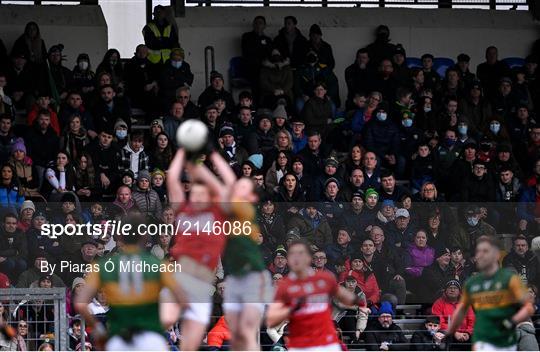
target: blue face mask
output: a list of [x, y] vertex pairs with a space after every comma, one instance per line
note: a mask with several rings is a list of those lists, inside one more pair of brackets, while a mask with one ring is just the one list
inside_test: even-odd
[[171, 60], [171, 62], [172, 66], [178, 69], [179, 68], [182, 66], [183, 61], [175, 61]]
[[466, 135], [468, 130], [468, 126], [464, 125], [460, 125], [459, 127], [458, 125], [458, 132], [462, 135]]
[[413, 124], [413, 120], [411, 119], [403, 119], [402, 121], [402, 125], [407, 128], [412, 126]]
[[425, 113], [428, 113], [432, 111], [432, 108], [427, 106], [423, 106], [425, 107], [423, 109]]
[[385, 112], [378, 112], [376, 116], [379, 121], [385, 121], [387, 118], [387, 113]]
[[116, 131], [116, 134], [117, 138], [121, 139], [125, 139], [127, 136], [127, 130], [120, 130]]
[[477, 225], [479, 221], [479, 219], [475, 217], [467, 217], [467, 222], [470, 226], [474, 226], [473, 227]]
[[445, 144], [449, 147], [453, 146], [456, 142], [455, 140], [448, 138], [445, 139]]
[[494, 123], [490, 124], [490, 131], [495, 134], [498, 134], [500, 130], [500, 124], [498, 123]]

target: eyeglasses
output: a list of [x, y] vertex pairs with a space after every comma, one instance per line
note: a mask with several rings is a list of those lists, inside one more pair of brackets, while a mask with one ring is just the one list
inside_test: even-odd
[[27, 328], [27, 325], [25, 324], [19, 324], [18, 327], [23, 328]]
[[427, 192], [433, 192], [436, 190], [433, 188], [425, 188], [424, 191]]
[[314, 260], [325, 260], [328, 259], [324, 256], [314, 256]]

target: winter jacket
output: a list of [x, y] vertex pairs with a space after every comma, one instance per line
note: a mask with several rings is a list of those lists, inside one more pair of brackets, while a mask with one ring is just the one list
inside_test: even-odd
[[406, 252], [403, 248], [385, 244], [384, 243], [381, 251], [375, 251], [371, 265], [381, 289], [385, 292], [389, 290], [390, 283], [396, 275], [405, 276], [405, 268], [407, 267], [410, 260]]
[[300, 229], [301, 237], [316, 245], [320, 248], [323, 248], [333, 242], [332, 231], [325, 216], [319, 211], [313, 220], [307, 214], [306, 209], [301, 209], [298, 214], [292, 216], [288, 223], [287, 229], [288, 228], [296, 227]]
[[8, 233], [4, 231], [0, 234], [0, 257], [13, 258], [28, 260], [28, 253], [27, 238], [25, 234], [17, 230], [13, 233]]
[[484, 235], [491, 236], [495, 236], [496, 232], [494, 228], [489, 224], [480, 219], [478, 225], [473, 227], [465, 223], [459, 227], [453, 238], [453, 244], [451, 245], [461, 248], [466, 258], [473, 254], [476, 247], [476, 242], [478, 238]]
[[371, 119], [364, 129], [364, 144], [367, 150], [373, 151], [379, 158], [383, 158], [386, 155], [397, 155], [399, 148], [400, 141], [398, 128], [393, 122], [388, 120], [384, 121], [380, 121], [377, 119]]
[[[449, 301], [444, 294], [434, 302], [431, 310], [433, 315], [439, 316], [440, 320], [440, 327], [441, 331], [446, 331], [448, 328], [450, 319], [457, 308], [459, 301], [453, 302]], [[458, 326], [457, 332], [472, 334], [475, 321], [475, 315], [472, 306], [468, 308], [465, 318], [459, 327]]]
[[372, 325], [365, 332], [365, 342], [368, 344], [367, 349], [371, 351], [379, 351], [379, 348], [382, 342], [387, 342], [390, 351], [400, 351], [405, 349], [409, 345], [406, 345], [408, 342], [403, 332], [400, 327], [393, 323], [386, 329], [382, 327], [379, 321], [374, 321]]
[[25, 138], [27, 150], [28, 150], [27, 155], [31, 157], [36, 166], [46, 167], [49, 162], [55, 160], [59, 149], [59, 138], [55, 131], [50, 126], [45, 133], [42, 133], [38, 126], [34, 126]]
[[515, 251], [510, 252], [502, 261], [503, 267], [512, 267], [516, 269], [518, 275], [521, 277], [522, 281], [536, 285], [538, 285], [540, 278], [540, 271], [538, 265], [538, 261], [536, 255], [530, 250], [525, 253], [523, 257], [519, 256]]
[[146, 190], [142, 190], [137, 186], [133, 192], [132, 197], [138, 209], [144, 214], [148, 216], [152, 216], [155, 218], [160, 218], [162, 211], [162, 205], [159, 199], [159, 195], [154, 190], [150, 188]]
[[224, 316], [221, 316], [217, 322], [212, 329], [208, 332], [207, 343], [209, 347], [216, 348], [220, 350], [228, 345], [229, 341], [231, 338], [231, 334], [228, 327]]
[[289, 42], [287, 39], [287, 34], [285, 28], [282, 28], [274, 39], [273, 42], [274, 46], [278, 49], [282, 56], [290, 58], [291, 62], [291, 66], [296, 67], [304, 63], [309, 46], [309, 43], [305, 36], [297, 29], [295, 29], [295, 35], [294, 39], [292, 43], [292, 50], [290, 50]]
[[170, 61], [168, 60], [163, 66], [158, 79], [159, 87], [159, 92], [164, 102], [171, 103], [174, 101], [176, 92], [177, 89], [183, 86], [191, 86], [193, 82], [194, 76], [191, 71], [190, 66], [187, 62], [183, 61], [181, 68], [176, 68], [172, 66]]
[[535, 210], [537, 206], [538, 199], [537, 201], [536, 186], [531, 186], [533, 187], [526, 188], [522, 193], [519, 199], [517, 209], [517, 213], [520, 220], [524, 219], [529, 222], [533, 222], [536, 217]]
[[332, 243], [324, 248], [324, 253], [325, 251], [328, 261], [328, 265], [334, 265], [339, 261], [349, 257], [354, 253], [354, 248], [349, 244], [344, 247], [336, 243]]
[[97, 180], [99, 181], [100, 174], [103, 173], [110, 179], [112, 184], [119, 177], [118, 172], [118, 168], [120, 153], [116, 145], [112, 144], [106, 148], [101, 145], [98, 140], [96, 140], [88, 146], [88, 151], [92, 158], [93, 163]]
[[444, 289], [447, 282], [452, 279], [450, 267], [445, 268], [447, 269], [442, 269], [436, 260], [432, 265], [424, 269], [421, 276], [422, 288], [421, 292], [418, 292], [423, 302], [427, 303], [431, 303], [435, 301], [441, 294]]
[[[53, 239], [48, 236], [42, 234], [41, 230], [34, 228], [30, 228], [25, 235], [26, 235], [28, 246], [28, 251], [29, 259], [34, 258], [36, 254], [40, 253], [41, 251], [45, 251], [50, 257], [52, 262], [59, 258], [62, 254], [63, 250], [59, 245], [59, 239]], [[55, 242], [57, 243], [55, 246]]]
[[131, 125], [131, 109], [127, 101], [123, 98], [115, 97], [112, 102], [112, 108], [110, 108], [104, 101], [100, 99], [94, 107], [92, 113], [97, 131], [108, 130], [106, 129], [113, 130], [115, 124], [118, 119], [122, 119], [128, 126], [128, 131]]
[[8, 186], [0, 185], [0, 205], [2, 208], [6, 208], [11, 212], [18, 214], [21, 206], [25, 199], [23, 195], [20, 192], [19, 188], [13, 183]]
[[260, 81], [261, 97], [274, 96], [274, 91], [278, 89], [283, 90], [285, 96], [292, 102], [293, 100], [293, 90], [294, 78], [292, 69], [290, 65], [290, 61], [288, 59], [277, 63], [273, 63], [268, 60], [263, 61], [260, 76]]
[[423, 248], [419, 248], [413, 243], [408, 246], [408, 253], [410, 257], [410, 265], [405, 269], [408, 274], [414, 277], [420, 277], [424, 269], [431, 265], [434, 261], [435, 251], [432, 247], [427, 246]]
[[333, 108], [332, 103], [329, 99], [325, 98], [311, 97], [305, 104], [302, 110], [301, 115], [306, 125], [306, 128], [313, 129], [322, 133], [328, 125], [328, 119], [333, 120]]
[[273, 247], [274, 247], [285, 242], [286, 227], [285, 224], [284, 217], [274, 212], [273, 216], [266, 217], [261, 214], [257, 217], [257, 223], [263, 236], [265, 242]]
[[466, 179], [462, 189], [462, 201], [467, 202], [494, 202], [496, 199], [496, 188], [492, 178], [490, 174], [485, 174], [480, 180], [477, 176], [473, 175]]
[[380, 299], [380, 289], [375, 276], [372, 272], [359, 272], [355, 270], [349, 270], [341, 273], [339, 277], [339, 282], [344, 282], [348, 276], [353, 276], [356, 280], [358, 285], [365, 295], [367, 300], [373, 303], [379, 303]]
[[[133, 151], [128, 143], [120, 152], [121, 160], [119, 167], [120, 172], [123, 173], [128, 170], [134, 171], [135, 179], [139, 172], [143, 170], [149, 170], [150, 160], [143, 147], [137, 152]], [[136, 156], [138, 152], [138, 163], [136, 171], [133, 169], [131, 163], [131, 159]]]
[[536, 333], [535, 328], [532, 322], [526, 321], [527, 322], [520, 323], [517, 327], [516, 331], [517, 335], [518, 347], [518, 351], [539, 351], [539, 346], [535, 334]]
[[440, 343], [438, 344], [435, 343], [433, 335], [425, 329], [414, 332], [411, 338], [410, 345], [411, 343], [410, 351], [440, 351], [444, 350], [445, 345]]

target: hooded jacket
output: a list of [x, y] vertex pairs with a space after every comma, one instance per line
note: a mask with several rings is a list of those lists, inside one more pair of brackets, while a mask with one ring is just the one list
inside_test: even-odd
[[410, 275], [414, 277], [420, 277], [424, 269], [429, 266], [433, 263], [435, 254], [435, 250], [431, 247], [427, 246], [423, 248], [419, 248], [413, 243], [408, 246], [408, 252], [411, 259], [410, 265], [406, 268], [406, 272]]
[[538, 265], [537, 256], [530, 250], [525, 253], [523, 257], [519, 256], [515, 251], [510, 252], [502, 261], [503, 267], [512, 267], [516, 269], [518, 275], [519, 275], [529, 283], [537, 285], [539, 281], [540, 277], [540, 273]]
[[518, 347], [518, 351], [538, 351], [539, 347], [538, 342], [536, 338], [536, 331], [534, 326], [532, 322], [528, 321], [518, 324], [516, 331], [517, 335]]
[[[444, 294], [434, 302], [431, 310], [433, 315], [439, 316], [441, 324], [441, 330], [445, 332], [448, 328], [450, 319], [457, 308], [459, 301], [453, 302], [449, 301]], [[475, 316], [474, 312], [470, 306], [466, 314], [465, 318], [460, 326], [458, 327], [457, 332], [472, 334], [475, 321]]]
[[144, 147], [141, 146], [141, 148], [139, 151], [135, 152], [128, 143], [121, 151], [121, 162], [119, 166], [119, 169], [122, 173], [128, 170], [133, 171], [135, 177], [137, 177], [139, 171], [144, 170], [149, 170], [150, 161], [149, 157], [144, 150]]
[[288, 224], [288, 228], [296, 227], [300, 230], [301, 236], [318, 247], [323, 248], [333, 242], [332, 233], [330, 226], [324, 215], [318, 211], [314, 219], [309, 217], [305, 209], [301, 209], [298, 214], [291, 218]]

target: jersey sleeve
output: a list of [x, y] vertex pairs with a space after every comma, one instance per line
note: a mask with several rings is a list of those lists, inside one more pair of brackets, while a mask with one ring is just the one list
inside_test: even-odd
[[330, 294], [331, 296], [335, 296], [337, 294], [339, 286], [338, 287], [338, 283], [335, 277], [331, 274], [329, 274], [327, 280], [329, 284], [330, 290]]
[[278, 285], [278, 287], [275, 294], [274, 301], [284, 303], [285, 305], [289, 305], [289, 301], [287, 293], [287, 286], [285, 282], [281, 281]]
[[524, 303], [527, 299], [528, 293], [526, 288], [521, 279], [516, 275], [512, 275], [509, 282], [509, 288], [516, 302]]
[[470, 306], [472, 302], [471, 302], [469, 290], [469, 285], [467, 284], [465, 284], [463, 288], [460, 300], [460, 303], [468, 307]]

